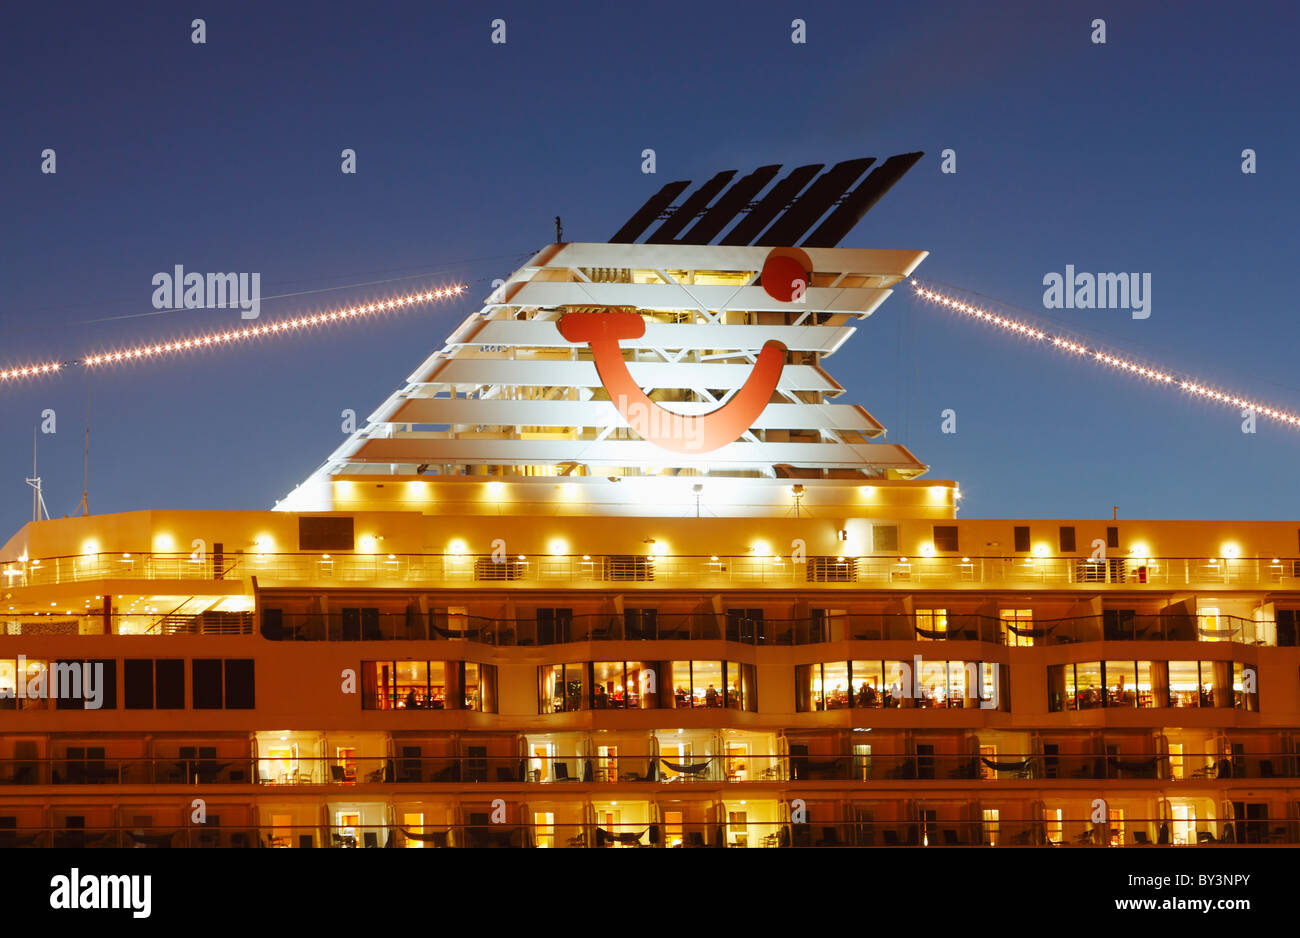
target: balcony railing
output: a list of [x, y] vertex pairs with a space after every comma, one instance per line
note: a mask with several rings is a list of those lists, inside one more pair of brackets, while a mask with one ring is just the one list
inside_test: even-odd
[[[0, 848], [41, 847], [73, 848], [164, 847], [217, 848], [502, 848], [797, 848], [826, 847], [1041, 847], [1287, 845], [1300, 844], [1300, 822], [1282, 819], [1226, 819], [1126, 818], [1121, 822], [1094, 824], [1085, 814], [1041, 820], [945, 817], [840, 820], [756, 821], [731, 819], [721, 822], [534, 823], [409, 825], [396, 823], [336, 825], [219, 826], [31, 826], [0, 829]], [[911, 805], [897, 805], [898, 811], [906, 811]]]
[[612, 757], [569, 755], [548, 757], [460, 756], [401, 756], [294, 759], [160, 756], [149, 759], [62, 755], [50, 758], [0, 760], [0, 785], [31, 786], [135, 785], [225, 786], [229, 785], [316, 786], [484, 784], [489, 785], [645, 784], [664, 785], [777, 783], [835, 781], [855, 783], [1032, 781], [1115, 780], [1158, 780], [1178, 785], [1242, 779], [1300, 779], [1300, 754], [1263, 750], [1231, 753], [1211, 752], [1159, 755], [1143, 753], [1089, 754], [999, 753], [995, 756], [933, 754], [682, 756], [620, 754]]
[[780, 556], [730, 555], [610, 555], [502, 556], [466, 554], [246, 553], [201, 556], [173, 553], [144, 552], [58, 556], [11, 562], [0, 567], [0, 581], [6, 588], [115, 580], [218, 580], [257, 577], [260, 583], [278, 585], [373, 584], [407, 584], [425, 587], [595, 587], [677, 586], [695, 588], [803, 588], [808, 586], [916, 589], [1001, 586], [1032, 587], [1084, 585], [1091, 589], [1113, 586], [1129, 589], [1297, 587], [1300, 559], [1178, 557], [1093, 560], [1076, 557], [918, 557], [874, 556], [811, 557], [797, 562]]
[[353, 614], [292, 612], [265, 605], [260, 630], [266, 639], [286, 641], [467, 641], [503, 647], [613, 641], [724, 640], [748, 645], [781, 646], [820, 644], [841, 641], [974, 641], [1013, 646], [1074, 644], [1095, 641], [1168, 641], [1233, 642], [1258, 646], [1272, 639], [1274, 623], [1226, 615], [1209, 618], [1170, 613], [1117, 616], [1100, 615], [1029, 621], [970, 614], [948, 614], [944, 623], [903, 613], [868, 613], [786, 619], [758, 618], [709, 613], [665, 613], [640, 609], [625, 615], [587, 614], [515, 619], [448, 613], [444, 611], [386, 613], [373, 609], [356, 610]]

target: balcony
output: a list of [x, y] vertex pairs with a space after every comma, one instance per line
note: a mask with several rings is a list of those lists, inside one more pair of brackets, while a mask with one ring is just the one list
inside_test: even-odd
[[620, 754], [613, 757], [568, 755], [541, 757], [468, 756], [374, 756], [339, 759], [300, 758], [287, 763], [271, 758], [174, 757], [114, 758], [93, 746], [51, 758], [0, 760], [0, 786], [232, 786], [243, 785], [340, 788], [375, 785], [513, 785], [542, 786], [638, 784], [666, 786], [769, 785], [790, 782], [910, 783], [1069, 782], [1078, 780], [1151, 781], [1190, 786], [1229, 780], [1288, 780], [1300, 778], [1300, 754], [1283, 751], [1184, 752], [1173, 755], [1141, 753], [999, 753], [994, 757], [916, 753], [857, 755], [822, 754], [667, 757], [657, 754]]
[[1203, 626], [1196, 615], [1166, 613], [1118, 617], [1105, 615], [1009, 622], [995, 616], [949, 613], [942, 628], [905, 613], [869, 613], [787, 619], [757, 618], [711, 613], [659, 613], [653, 610], [634, 610], [625, 615], [592, 614], [512, 619], [448, 613], [442, 611], [387, 613], [375, 609], [361, 610], [362, 615], [286, 611], [273, 606], [274, 599], [263, 595], [261, 634], [274, 641], [466, 641], [501, 647], [547, 646], [581, 642], [641, 641], [726, 641], [755, 646], [799, 646], [844, 641], [946, 642], [973, 641], [1017, 647], [1107, 641], [1218, 642], [1264, 645], [1274, 623], [1226, 615], [1216, 615], [1214, 627]]
[[1126, 590], [1297, 588], [1300, 559], [1176, 557], [1095, 561], [1078, 557], [909, 557], [877, 556], [811, 557], [797, 563], [779, 556], [733, 555], [567, 555], [506, 558], [475, 554], [245, 553], [200, 559], [185, 554], [148, 552], [47, 557], [8, 563], [0, 570], [0, 581], [8, 588], [91, 583], [97, 581], [211, 581], [256, 579], [265, 586], [377, 584], [435, 588], [516, 587], [626, 589], [676, 587], [698, 589], [804, 588], [813, 583], [820, 589], [895, 588], [901, 591], [924, 589], [1085, 587], [1093, 591], [1115, 586]]
[[205, 828], [195, 825], [165, 827], [121, 825], [92, 827], [29, 826], [0, 828], [0, 848], [257, 848], [383, 848], [734, 848], [895, 847], [971, 848], [988, 847], [1205, 847], [1243, 844], [1285, 846], [1300, 844], [1300, 823], [1282, 819], [1200, 819], [1188, 822], [1166, 817], [1130, 817], [1118, 822], [1094, 823], [1085, 813], [1049, 819], [904, 818], [893, 820], [726, 821], [721, 823], [651, 823], [448, 824], [407, 827], [398, 823], [338, 826], [250, 826]]

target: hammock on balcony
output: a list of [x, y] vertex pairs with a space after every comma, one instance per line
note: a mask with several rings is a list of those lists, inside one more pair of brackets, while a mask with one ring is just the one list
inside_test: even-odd
[[418, 834], [407, 829], [398, 827], [405, 838], [422, 842], [445, 842], [447, 838], [447, 832], [443, 831], [427, 832]]
[[711, 759], [707, 759], [703, 762], [692, 765], [688, 765], [671, 762], [665, 759], [661, 759], [665, 766], [673, 771], [694, 776], [700, 774], [706, 770]]
[[633, 846], [640, 846], [642, 837], [649, 831], [649, 827], [639, 832], [617, 832], [609, 831], [603, 828], [597, 827], [596, 832], [597, 846], [602, 847], [609, 842], [616, 842]]
[[1019, 627], [1013, 625], [1009, 622], [1005, 622], [1004, 624], [1008, 632], [1014, 635], [1036, 638], [1044, 637], [1056, 629], [1058, 625], [1053, 625], [1049, 627], [1035, 628], [1031, 627], [1027, 628]]
[[1022, 771], [1029, 767], [1031, 760], [1027, 759], [1016, 761], [999, 761], [984, 757], [980, 757], [980, 762], [989, 769], [1000, 772], [1003, 771], [1009, 772]]
[[940, 629], [925, 629], [918, 625], [914, 627], [917, 634], [926, 639], [940, 639], [947, 638], [949, 633], [947, 627]]

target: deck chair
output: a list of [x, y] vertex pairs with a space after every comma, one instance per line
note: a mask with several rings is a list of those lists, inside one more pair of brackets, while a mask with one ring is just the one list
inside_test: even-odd
[[881, 832], [886, 846], [900, 846], [901, 844], [898, 832], [892, 829], [886, 829]]
[[942, 834], [943, 843], [947, 846], [951, 846], [960, 845], [961, 843], [956, 830], [952, 829], [943, 829]]
[[1151, 842], [1146, 832], [1142, 831], [1134, 831], [1134, 840], [1137, 845], [1151, 845]]
[[378, 848], [378, 833], [373, 831], [363, 832], [363, 839], [364, 847], [369, 848]]

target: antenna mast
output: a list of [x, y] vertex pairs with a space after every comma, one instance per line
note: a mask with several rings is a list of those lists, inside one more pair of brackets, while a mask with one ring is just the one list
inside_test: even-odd
[[33, 470], [32, 477], [25, 480], [28, 485], [33, 488], [33, 521], [41, 521], [44, 514], [44, 520], [49, 520], [49, 515], [43, 497], [41, 480], [37, 473], [37, 427], [33, 428]]
[[79, 504], [73, 513], [74, 517], [81, 514], [89, 516], [88, 497], [88, 471], [89, 449], [90, 417], [90, 404], [91, 400], [89, 382], [87, 382], [87, 401], [85, 435], [83, 473], [83, 494]]

